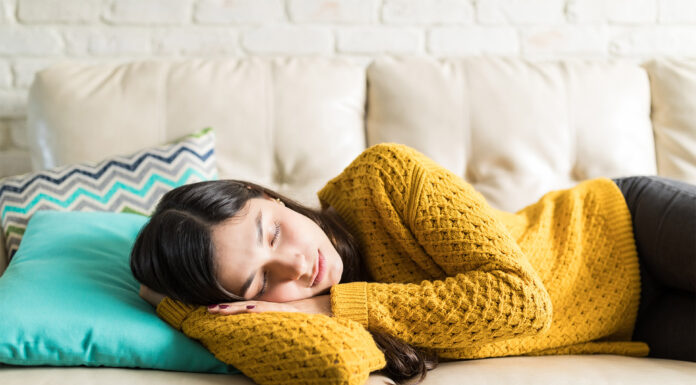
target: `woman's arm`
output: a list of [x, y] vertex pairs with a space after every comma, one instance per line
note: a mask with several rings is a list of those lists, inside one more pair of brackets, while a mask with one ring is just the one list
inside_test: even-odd
[[[289, 313], [269, 313], [256, 303], [254, 310], [248, 310], [245, 306], [231, 307], [213, 312], [172, 300], [142, 284], [139, 295], [156, 308], [158, 315], [171, 325], [191, 338], [197, 339], [220, 360], [235, 367], [259, 384], [284, 384], [289, 375], [285, 368], [294, 368], [293, 373], [308, 381], [321, 379], [327, 383], [346, 384], [363, 384], [371, 372], [383, 368], [386, 362], [382, 353], [376, 346], [370, 334], [355, 322], [346, 319], [340, 320], [315, 317], [293, 310], [296, 315]], [[317, 313], [324, 311], [323, 307], [328, 307], [328, 295], [321, 298], [322, 307]], [[232, 315], [240, 312], [259, 313], [255, 318], [248, 314]], [[266, 302], [270, 306], [281, 304]], [[317, 372], [325, 373], [316, 378]], [[250, 301], [245, 301], [241, 304], [246, 305]]]
[[363, 384], [371, 372], [383, 368], [386, 364], [384, 356], [375, 343], [370, 333], [357, 323], [351, 320], [333, 318], [320, 314], [309, 314], [297, 312], [269, 312], [253, 314], [219, 315], [210, 313], [205, 307], [193, 307], [166, 297], [157, 305], [157, 314], [172, 326], [189, 337], [198, 340], [220, 360], [235, 367], [258, 384], [286, 384], [291, 377], [296, 383]]
[[[352, 319], [371, 329], [385, 331], [417, 346], [433, 348], [469, 347], [514, 337], [543, 333], [551, 327], [552, 307], [550, 297], [538, 275], [506, 228], [494, 218], [483, 196], [467, 183], [420, 153], [405, 146], [385, 144], [372, 147], [361, 155], [345, 172], [356, 174], [338, 180], [323, 196], [332, 205], [362, 233], [358, 234], [375, 258], [373, 268], [380, 268], [383, 275], [430, 276], [438, 279], [415, 280], [411, 283], [371, 283], [359, 282], [335, 285], [330, 291], [334, 316]], [[355, 189], [363, 189], [354, 196], [362, 200], [367, 195], [374, 209], [347, 209], [355, 205], [338, 199], [337, 194], [350, 196]], [[375, 218], [358, 217], [371, 211], [375, 213]], [[386, 239], [390, 249], [379, 246]]]
[[[208, 308], [209, 312], [216, 314], [229, 315], [243, 313], [257, 313], [274, 311], [279, 312], [298, 312], [312, 314], [323, 314], [328, 316], [332, 316], [330, 301], [330, 295], [321, 295], [299, 300], [281, 303], [261, 301], [239, 301], [219, 304]], [[139, 294], [145, 301], [155, 307], [165, 298], [165, 295], [157, 292], [142, 284], [141, 283]]]
[[141, 283], [139, 291], [139, 295], [147, 302], [155, 307], [166, 297], [162, 294], [157, 292], [142, 284]]

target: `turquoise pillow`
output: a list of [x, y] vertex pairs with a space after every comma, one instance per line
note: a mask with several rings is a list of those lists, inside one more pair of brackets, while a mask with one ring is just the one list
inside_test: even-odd
[[167, 324], [156, 315], [154, 308], [138, 296], [139, 284], [133, 277], [129, 267], [129, 254], [138, 232], [149, 218], [144, 216], [126, 213], [37, 211], [30, 219], [20, 247], [0, 280], [0, 362], [15, 365], [88, 366], [133, 367], [181, 371], [224, 373], [240, 373], [236, 369], [218, 360], [198, 342], [187, 337]]

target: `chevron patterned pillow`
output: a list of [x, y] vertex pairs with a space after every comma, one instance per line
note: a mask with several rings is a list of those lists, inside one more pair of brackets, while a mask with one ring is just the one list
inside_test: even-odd
[[0, 179], [0, 221], [5, 239], [7, 255], [10, 260], [18, 249], [28, 221], [35, 212], [41, 210], [127, 212], [145, 215], [150, 214], [163, 194], [180, 185], [218, 178], [214, 152], [215, 137], [213, 129], [206, 128], [169, 144], [143, 150], [128, 156], [115, 156], [97, 163], [84, 163]]

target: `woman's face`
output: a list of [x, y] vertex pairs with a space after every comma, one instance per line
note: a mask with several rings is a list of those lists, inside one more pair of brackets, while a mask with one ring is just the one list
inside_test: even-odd
[[[251, 198], [242, 210], [234, 217], [213, 227], [212, 235], [215, 261], [217, 265], [217, 277], [224, 289], [248, 300], [256, 300], [272, 302], [286, 302], [308, 298], [322, 294], [328, 294], [330, 287], [340, 282], [343, 269], [343, 261], [323, 230], [311, 219], [288, 208], [271, 198]], [[317, 281], [312, 285], [315, 276]]]

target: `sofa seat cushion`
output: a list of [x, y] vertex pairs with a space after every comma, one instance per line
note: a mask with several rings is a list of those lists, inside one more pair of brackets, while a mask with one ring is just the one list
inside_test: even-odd
[[[443, 362], [434, 370], [430, 371], [422, 385], [453, 385], [457, 384], [476, 385], [613, 385], [617, 384], [646, 385], [664, 384], [675, 385], [691, 385], [696, 377], [696, 363], [682, 361], [609, 355], [561, 355], [557, 356], [523, 357], [506, 357], [465, 361]], [[241, 374], [229, 375], [187, 373], [175, 373], [162, 371], [102, 368], [30, 368], [0, 367], [0, 383], [7, 385], [23, 385], [27, 383], [39, 385], [52, 383], [51, 378], [65, 379], [60, 384], [85, 385], [97, 383], [105, 385], [126, 383], [130, 385], [169, 385], [173, 383], [187, 383], [199, 385], [252, 385], [252, 381]], [[387, 377], [373, 373], [365, 385], [395, 384]]]
[[429, 372], [429, 378], [422, 384], [427, 385], [447, 385], [463, 383], [470, 385], [551, 385], [562, 384], [566, 385], [607, 384], [653, 385], [658, 384], [692, 384], [696, 376], [696, 363], [684, 361], [600, 354], [598, 355], [565, 355], [530, 357], [525, 356], [494, 358], [467, 361], [445, 362], [433, 371]]

